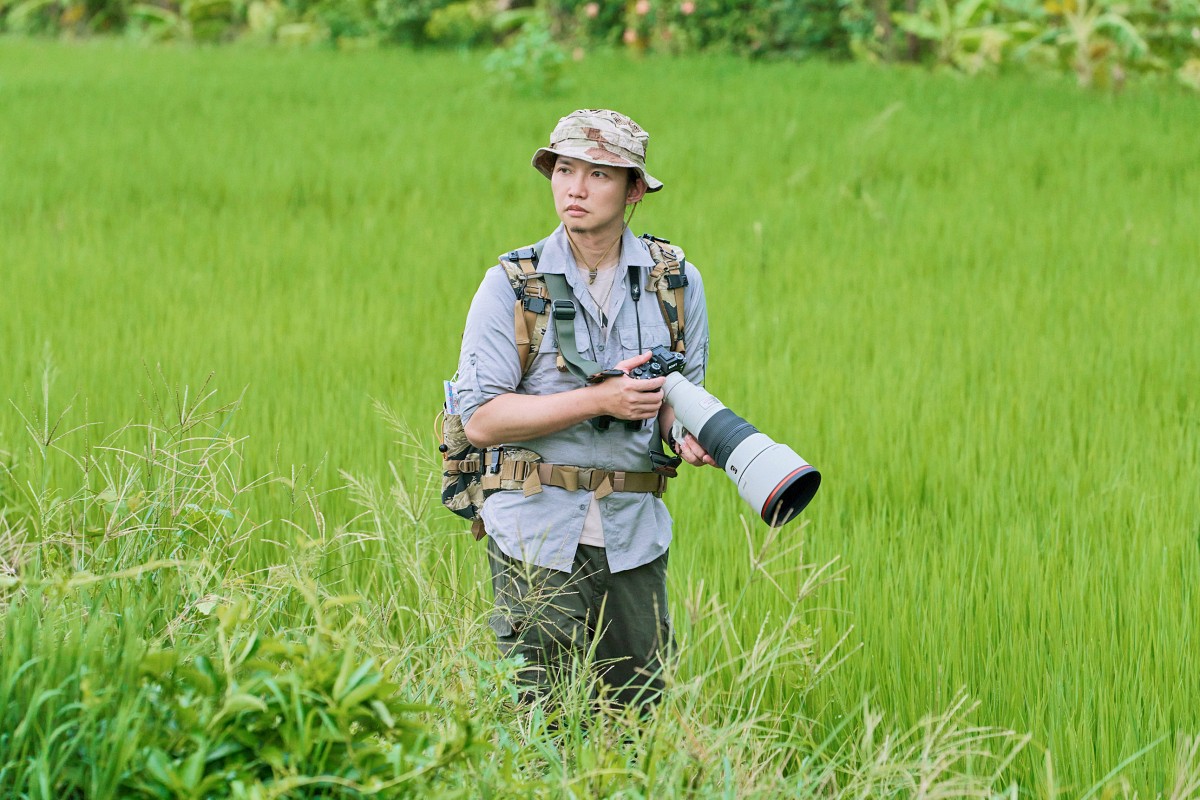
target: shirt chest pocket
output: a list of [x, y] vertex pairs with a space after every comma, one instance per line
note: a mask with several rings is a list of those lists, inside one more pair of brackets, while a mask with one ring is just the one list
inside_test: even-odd
[[662, 346], [670, 349], [670, 339], [668, 330], [657, 313], [652, 320], [643, 320], [639, 330], [639, 326], [635, 323], [623, 325], [617, 330], [617, 336], [621, 350], [620, 356], [622, 360], [645, 352], [656, 346]]

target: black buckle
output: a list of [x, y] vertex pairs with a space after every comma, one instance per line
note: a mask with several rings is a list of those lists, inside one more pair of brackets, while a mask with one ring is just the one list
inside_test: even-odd
[[678, 289], [688, 286], [687, 276], [681, 273], [679, 274], [668, 274], [666, 277], [666, 284], [669, 289]]
[[573, 302], [569, 300], [553, 300], [553, 316], [555, 320], [562, 321], [570, 321], [574, 319], [576, 315], [576, 310]]
[[677, 468], [682, 462], [682, 458], [675, 456], [667, 456], [665, 453], [651, 449], [648, 454], [651, 460], [653, 472], [668, 477], [677, 477]]
[[549, 305], [547, 299], [539, 297], [525, 297], [523, 300], [523, 307], [527, 310], [539, 315], [545, 312]]
[[503, 259], [515, 263], [525, 259], [529, 260], [536, 267], [538, 261], [538, 257], [536, 249], [532, 247], [527, 247], [509, 252]]

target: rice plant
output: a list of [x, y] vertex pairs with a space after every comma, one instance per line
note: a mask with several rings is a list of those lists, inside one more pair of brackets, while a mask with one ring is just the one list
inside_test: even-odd
[[[333, 665], [401, 686], [367, 709], [382, 727], [381, 762], [331, 759], [337, 745], [237, 768], [246, 796], [293, 789], [332, 796], [380, 785], [493, 786], [496, 794], [902, 794], [1195, 795], [1200, 671], [1195, 670], [1200, 511], [1194, 254], [1200, 251], [1200, 168], [1192, 154], [1200, 107], [1185, 94], [1145, 86], [1113, 98], [1081, 94], [1067, 84], [1008, 78], [961, 83], [948, 76], [847, 67], [594, 57], [573, 68], [573, 96], [548, 101], [495, 93], [474, 57], [396, 52], [332, 53], [54, 44], [2, 39], [0, 45], [1, 366], [0, 601], [2, 611], [0, 787], [32, 796], [204, 791], [211, 749], [163, 735], [162, 697], [198, 692], [196, 657], [209, 659], [217, 687], [267, 684], [229, 649], [253, 640], [279, 653], [303, 645], [318, 696], [335, 702]], [[708, 386], [746, 417], [814, 459], [826, 480], [804, 523], [771, 540], [716, 472], [686, 473], [667, 494], [676, 519], [671, 599], [683, 642], [671, 703], [646, 727], [607, 718], [584, 731], [580, 696], [554, 710], [509, 708], [509, 669], [487, 642], [483, 554], [433, 500], [432, 422], [472, 291], [495, 255], [539, 239], [553, 226], [545, 183], [526, 163], [558, 117], [578, 106], [619, 106], [651, 131], [650, 159], [668, 187], [639, 211], [635, 225], [681, 244], [706, 277], [714, 337]], [[248, 724], [272, 689], [235, 713]], [[229, 699], [223, 688], [207, 695], [214, 719]]]

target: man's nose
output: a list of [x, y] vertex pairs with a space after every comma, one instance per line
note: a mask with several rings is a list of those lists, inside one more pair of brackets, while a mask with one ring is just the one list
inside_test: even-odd
[[580, 197], [586, 195], [586, 176], [580, 172], [572, 176], [568, 189], [571, 196]]

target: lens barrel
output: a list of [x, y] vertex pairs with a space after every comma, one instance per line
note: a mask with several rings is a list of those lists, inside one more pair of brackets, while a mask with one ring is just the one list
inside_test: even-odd
[[755, 427], [728, 408], [723, 408], [708, 419], [699, 432], [695, 434], [697, 440], [714, 459], [720, 468], [725, 469], [729, 457], [740, 443], [758, 431]]
[[739, 493], [770, 526], [779, 527], [795, 518], [813, 499], [821, 481], [820, 473], [786, 445], [774, 441], [724, 405], [711, 393], [689, 382], [677, 373], [671, 373], [664, 384], [665, 400], [674, 410], [679, 420], [737, 485]]

